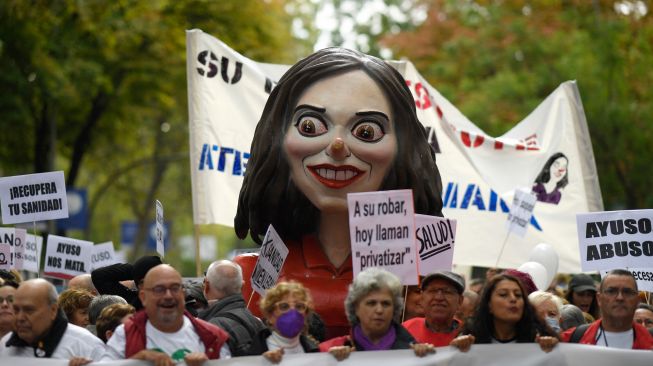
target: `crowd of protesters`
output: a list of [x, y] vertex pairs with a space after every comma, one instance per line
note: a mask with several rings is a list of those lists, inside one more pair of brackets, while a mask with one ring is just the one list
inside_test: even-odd
[[206, 360], [259, 355], [274, 363], [280, 362], [285, 354], [329, 352], [338, 360], [346, 359], [353, 351], [412, 349], [418, 358], [435, 352], [435, 348], [451, 345], [466, 353], [475, 344], [537, 343], [544, 352], [550, 352], [561, 341], [616, 348], [653, 350], [653, 307], [645, 302], [631, 273], [626, 270], [612, 270], [597, 283], [590, 275], [580, 274], [571, 277], [565, 294], [555, 287], [538, 291], [529, 275], [520, 271], [491, 269], [483, 281], [471, 281], [468, 287], [462, 275], [449, 271], [436, 271], [420, 279], [420, 286], [404, 287], [396, 276], [382, 269], [372, 267], [358, 274], [349, 287], [344, 306], [350, 328], [347, 334], [324, 340], [324, 329], [309, 290], [298, 281], [278, 282], [260, 301], [261, 319], [251, 313], [241, 293], [245, 280], [239, 265], [227, 260], [218, 260], [209, 266], [202, 284], [184, 281], [178, 271], [155, 256], [146, 256], [131, 264], [116, 264], [69, 280], [67, 289], [58, 294], [54, 285], [44, 279], [22, 280], [18, 271], [2, 271], [0, 283], [0, 356], [68, 359], [70, 365], [77, 366], [104, 360], [136, 359], [153, 361], [155, 365], [173, 365], [182, 361], [189, 365], [202, 365]]

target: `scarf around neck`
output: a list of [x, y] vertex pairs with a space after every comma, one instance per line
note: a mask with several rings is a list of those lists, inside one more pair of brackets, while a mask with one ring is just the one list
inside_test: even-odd
[[353, 335], [354, 341], [358, 344], [364, 348], [362, 349], [366, 351], [385, 350], [390, 350], [396, 339], [396, 332], [395, 328], [391, 323], [391, 325], [386, 333], [376, 344], [371, 341], [364, 333], [360, 324], [359, 324], [354, 327], [353, 331]]
[[68, 322], [60, 308], [50, 328], [41, 339], [36, 340], [35, 344], [29, 344], [18, 336], [18, 334], [14, 331], [6, 343], [6, 347], [32, 347], [34, 352], [34, 356], [38, 358], [50, 358], [56, 349], [62, 338], [68, 326]]

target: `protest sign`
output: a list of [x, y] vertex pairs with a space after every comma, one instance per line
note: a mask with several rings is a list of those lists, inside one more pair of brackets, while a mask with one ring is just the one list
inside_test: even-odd
[[263, 241], [255, 268], [252, 273], [251, 282], [253, 290], [264, 297], [266, 290], [274, 286], [278, 279], [280, 273], [289, 251], [275, 230], [272, 225], [270, 225]]
[[506, 227], [508, 231], [513, 232], [522, 237], [526, 234], [527, 229], [531, 219], [537, 198], [529, 189], [520, 188], [515, 191], [511, 208], [507, 218]]
[[[5, 244], [9, 246], [9, 255], [5, 258], [7, 259], [9, 268], [14, 269], [21, 270], [23, 269], [23, 265], [25, 250], [26, 229], [12, 228], [4, 227], [6, 228], [0, 228], [0, 244]], [[3, 253], [7, 250], [3, 248]]]
[[65, 183], [63, 171], [52, 172], [8, 177], [0, 178], [0, 196], [2, 211], [2, 224], [10, 224], [62, 218], [68, 218], [68, 209]]
[[91, 257], [91, 262], [90, 271], [103, 267], [117, 263], [119, 263], [116, 258], [115, 250], [112, 242], [111, 241], [107, 242], [94, 245]]
[[156, 200], [156, 249], [158, 254], [163, 258], [165, 250], [164, 247], [164, 216], [162, 203], [158, 200]]
[[577, 214], [577, 229], [581, 259], [581, 266], [583, 271], [602, 270], [618, 268], [650, 268], [653, 261], [653, 234], [652, 230], [653, 210], [631, 210], [629, 211], [616, 211], [581, 214]]
[[393, 273], [399, 277], [404, 285], [414, 285], [418, 283], [417, 264], [417, 257], [415, 247], [415, 223], [412, 190], [395, 190], [387, 191], [356, 193], [347, 194], [349, 216], [350, 236], [354, 276], [368, 267], [381, 267]]
[[0, 269], [5, 270], [10, 270], [11, 268], [10, 262], [11, 250], [11, 246], [7, 243], [0, 243]]
[[415, 221], [418, 256], [418, 264], [419, 274], [424, 276], [437, 270], [452, 270], [452, 266], [456, 228], [456, 220], [434, 216], [415, 214]]
[[91, 257], [93, 250], [93, 242], [53, 235], [49, 235], [47, 239], [44, 271], [44, 275], [51, 277], [68, 279], [81, 274], [90, 273]]
[[25, 247], [25, 252], [24, 256], [23, 269], [35, 273], [39, 273], [39, 269], [43, 240], [42, 236], [35, 236], [30, 234], [26, 234]]

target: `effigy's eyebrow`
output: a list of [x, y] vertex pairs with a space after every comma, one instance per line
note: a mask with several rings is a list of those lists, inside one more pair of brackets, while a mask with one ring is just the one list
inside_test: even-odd
[[294, 113], [302, 109], [308, 109], [313, 110], [317, 112], [322, 113], [326, 112], [326, 109], [327, 108], [318, 106], [306, 104], [303, 104], [299, 105], [295, 108]]
[[365, 110], [364, 111], [360, 111], [356, 112], [356, 115], [359, 116], [365, 116], [376, 115], [382, 117], [387, 120], [389, 121], [390, 120], [388, 116], [384, 113], [379, 111], [373, 110], [368, 110], [370, 111]]

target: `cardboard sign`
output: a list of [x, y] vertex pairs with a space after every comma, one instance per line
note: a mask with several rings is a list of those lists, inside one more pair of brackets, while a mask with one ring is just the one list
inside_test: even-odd
[[39, 273], [40, 266], [40, 262], [43, 240], [42, 236], [35, 236], [30, 234], [26, 234], [24, 259], [23, 266], [23, 270], [29, 271], [35, 273]]
[[156, 200], [156, 249], [158, 254], [163, 258], [165, 250], [164, 247], [164, 223], [163, 208], [162, 203], [158, 200]]
[[434, 216], [415, 214], [415, 221], [416, 230], [415, 231], [418, 256], [418, 262], [419, 274], [424, 276], [437, 270], [452, 270], [452, 266], [454, 249], [456, 228], [456, 220]]
[[10, 262], [11, 252], [11, 246], [7, 243], [0, 243], [0, 269], [5, 270], [10, 270], [11, 268]]
[[398, 276], [404, 285], [418, 285], [417, 255], [415, 248], [415, 223], [412, 190], [394, 190], [387, 191], [356, 193], [347, 194], [349, 215], [350, 237], [352, 252], [354, 276], [369, 267], [381, 267]]
[[47, 239], [47, 243], [44, 270], [44, 275], [57, 278], [68, 279], [81, 274], [90, 273], [91, 261], [91, 256], [93, 252], [93, 242], [53, 235], [49, 235]]
[[119, 263], [116, 258], [115, 250], [112, 241], [103, 243], [97, 244], [93, 246], [93, 252], [91, 256], [91, 269], [90, 271], [117, 263]]
[[[0, 244], [4, 246], [0, 250], [1, 253], [6, 254], [6, 249], [5, 245], [9, 245], [9, 253], [5, 258], [6, 264], [3, 264], [2, 255], [0, 255], [0, 268], [4, 269], [13, 269], [22, 270], [24, 258], [25, 249], [26, 229], [12, 228], [4, 227], [6, 228], [0, 228]], [[4, 267], [8, 265], [8, 268]]]
[[280, 273], [289, 251], [275, 230], [272, 225], [270, 225], [264, 239], [263, 244], [261, 247], [257, 262], [252, 274], [251, 281], [253, 290], [260, 294], [261, 296], [265, 296], [266, 290], [272, 287], [276, 284]]
[[616, 211], [581, 214], [577, 214], [577, 228], [581, 261], [581, 267], [583, 271], [635, 268], [651, 268], [653, 261], [653, 210]]
[[526, 233], [528, 225], [531, 219], [537, 198], [530, 190], [522, 188], [515, 190], [514, 196], [506, 224], [507, 230], [515, 233], [518, 235], [523, 237]]
[[52, 172], [0, 178], [0, 196], [2, 211], [2, 224], [10, 224], [62, 218], [68, 218], [68, 207], [65, 183], [63, 171]]

